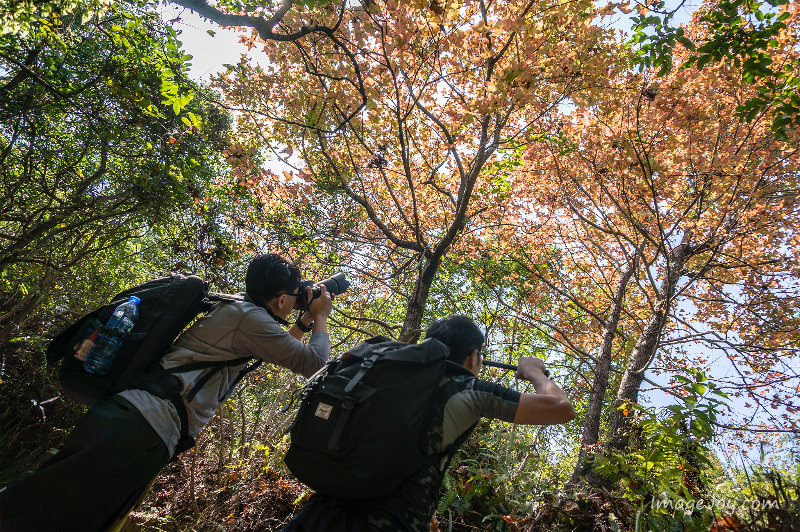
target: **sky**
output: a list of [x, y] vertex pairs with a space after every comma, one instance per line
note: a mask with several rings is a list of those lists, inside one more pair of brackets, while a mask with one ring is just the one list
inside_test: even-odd
[[[171, 21], [171, 26], [180, 33], [180, 38], [186, 51], [193, 56], [190, 74], [196, 81], [209, 81], [211, 75], [224, 69], [223, 64], [235, 64], [239, 61], [241, 54], [247, 52], [246, 47], [239, 42], [239, 36], [241, 32], [224, 29], [213, 22], [206, 20], [187, 8], [170, 4], [162, 8], [162, 15], [165, 21]], [[675, 23], [686, 23], [690, 20], [692, 12], [701, 4], [700, 0], [666, 0], [667, 7], [672, 8], [681, 5], [674, 18]], [[622, 31], [630, 31], [630, 18], [620, 15], [609, 22]]]
[[180, 33], [179, 38], [183, 44], [185, 51], [194, 57], [191, 62], [190, 76], [196, 81], [210, 82], [210, 76], [225, 69], [224, 64], [235, 64], [239, 62], [241, 54], [246, 52], [247, 48], [239, 42], [239, 36], [241, 32], [224, 29], [213, 22], [204, 19], [189, 9], [172, 5], [162, 8], [162, 16], [174, 29]]

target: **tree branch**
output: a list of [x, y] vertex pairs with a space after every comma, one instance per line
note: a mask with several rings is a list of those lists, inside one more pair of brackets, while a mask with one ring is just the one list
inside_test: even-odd
[[330, 35], [337, 29], [341, 21], [346, 2], [342, 2], [338, 23], [332, 27], [322, 25], [302, 26], [298, 31], [291, 33], [275, 33], [274, 28], [281, 23], [293, 4], [293, 0], [283, 0], [276, 12], [268, 19], [259, 16], [245, 15], [236, 15], [223, 12], [203, 0], [174, 0], [174, 3], [190, 9], [224, 27], [250, 27], [255, 29], [263, 40], [268, 41], [292, 42], [312, 33], [324, 33]]

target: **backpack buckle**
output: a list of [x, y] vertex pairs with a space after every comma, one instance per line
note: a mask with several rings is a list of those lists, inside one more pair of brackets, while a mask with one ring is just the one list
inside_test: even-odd
[[381, 349], [370, 357], [364, 359], [361, 365], [361, 367], [365, 369], [369, 369], [374, 366], [375, 362], [384, 354], [385, 349]]
[[345, 394], [350, 394], [357, 386], [365, 375], [378, 359], [382, 356], [383, 352], [381, 352], [373, 355], [368, 358], [364, 359], [358, 372], [350, 381], [344, 389]]
[[345, 396], [344, 401], [342, 404], [342, 409], [345, 410], [351, 410], [354, 406], [356, 402], [356, 397], [355, 397], [349, 395]]

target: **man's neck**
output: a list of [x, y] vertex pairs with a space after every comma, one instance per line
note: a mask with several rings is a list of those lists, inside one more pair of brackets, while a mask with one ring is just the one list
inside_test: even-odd
[[265, 309], [268, 314], [278, 323], [284, 326], [291, 325], [288, 321], [278, 316], [268, 304], [264, 303], [262, 298], [256, 298], [251, 296], [247, 293], [247, 297], [255, 305]]
[[265, 305], [261, 308], [264, 308], [271, 317], [277, 322], [282, 325], [287, 326], [291, 324], [286, 320], [277, 315], [269, 306]]

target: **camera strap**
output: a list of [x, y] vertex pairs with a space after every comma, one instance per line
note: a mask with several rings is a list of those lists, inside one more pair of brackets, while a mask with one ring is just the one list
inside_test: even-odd
[[275, 314], [268, 306], [264, 305], [258, 305], [265, 309], [268, 314], [278, 323], [284, 326], [288, 326], [291, 325], [288, 321]]
[[264, 309], [275, 321], [281, 325], [286, 326], [292, 325], [289, 322], [278, 316], [267, 305], [262, 303], [262, 299], [253, 297], [249, 293], [244, 300], [252, 303], [259, 307]]

